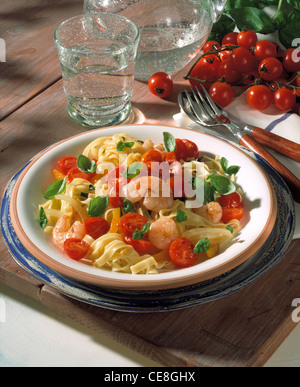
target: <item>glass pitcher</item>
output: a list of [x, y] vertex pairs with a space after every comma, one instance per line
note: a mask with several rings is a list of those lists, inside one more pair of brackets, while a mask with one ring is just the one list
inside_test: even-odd
[[220, 17], [226, 4], [226, 0], [84, 0], [84, 12], [101, 12], [118, 13], [132, 20], [140, 28], [141, 38], [136, 61], [135, 74], [135, 78], [146, 82], [154, 72], [163, 71], [171, 75], [177, 72], [186, 66], [197, 54], [207, 40], [213, 25]]

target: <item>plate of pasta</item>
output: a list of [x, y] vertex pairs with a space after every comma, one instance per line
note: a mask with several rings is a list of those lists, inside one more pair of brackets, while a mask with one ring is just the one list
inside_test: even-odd
[[17, 236], [26, 249], [45, 265], [63, 275], [85, 283], [117, 289], [150, 290], [176, 288], [201, 282], [221, 275], [233, 269], [254, 255], [266, 242], [274, 227], [277, 214], [277, 202], [274, 190], [264, 170], [239, 147], [213, 136], [182, 128], [147, 125], [127, 125], [85, 132], [57, 143], [37, 155], [22, 172], [13, 190], [10, 208], [11, 221]]

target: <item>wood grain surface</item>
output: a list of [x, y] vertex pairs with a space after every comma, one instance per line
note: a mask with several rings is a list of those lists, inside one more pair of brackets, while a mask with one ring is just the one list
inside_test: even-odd
[[[214, 302], [187, 309], [170, 312], [145, 314], [116, 312], [85, 304], [62, 295], [24, 272], [14, 261], [0, 239], [0, 281], [40, 301], [48, 307], [83, 324], [91, 329], [106, 335], [165, 366], [187, 366], [206, 367], [233, 366], [237, 367], [262, 366], [269, 358], [296, 325], [291, 318], [293, 299], [300, 297], [300, 240], [294, 241], [281, 261], [257, 281], [236, 293]], [[0, 192], [1, 198], [8, 180], [36, 154], [55, 142], [87, 130], [72, 122], [67, 113], [58, 60], [53, 41], [53, 31], [61, 20], [79, 13], [83, 1], [69, 0], [55, 0], [51, 1], [31, 0], [22, 3], [16, 0], [4, 0], [0, 4], [1, 26], [8, 43], [8, 62], [0, 65], [4, 72], [0, 74], [1, 95], [0, 104], [1, 121], [0, 126]], [[175, 88], [172, 97], [167, 100], [160, 100], [149, 93], [145, 83], [135, 81], [133, 100], [133, 114], [126, 123], [170, 125], [175, 126], [173, 115], [179, 112], [176, 95], [189, 85], [183, 79], [184, 71], [175, 78]]]

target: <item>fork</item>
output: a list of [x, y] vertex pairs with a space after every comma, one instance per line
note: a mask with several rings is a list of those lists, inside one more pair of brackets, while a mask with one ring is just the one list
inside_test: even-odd
[[186, 96], [191, 108], [193, 111], [196, 117], [203, 126], [210, 127], [218, 127], [220, 124], [228, 128], [238, 141], [239, 144], [259, 155], [262, 158], [276, 170], [286, 182], [290, 190], [295, 201], [300, 202], [300, 180], [287, 168], [277, 159], [262, 146], [258, 143], [249, 135], [243, 132], [234, 125], [230, 123], [228, 117], [224, 116], [221, 111], [211, 98], [203, 86], [201, 85], [203, 90], [204, 96], [199, 92], [196, 86], [197, 93], [191, 88], [191, 96], [189, 92], [185, 91]]

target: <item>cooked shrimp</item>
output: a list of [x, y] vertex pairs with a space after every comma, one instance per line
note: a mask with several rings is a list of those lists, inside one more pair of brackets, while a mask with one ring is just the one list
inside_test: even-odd
[[178, 238], [178, 233], [176, 223], [173, 219], [165, 218], [161, 218], [157, 220], [150, 223], [149, 235], [149, 239], [154, 246], [162, 250], [169, 248], [169, 247], [174, 240]]
[[210, 221], [212, 223], [216, 224], [220, 222], [222, 217], [222, 208], [220, 204], [217, 202], [213, 201], [204, 205], [199, 208], [194, 209], [194, 212]]
[[60, 217], [57, 222], [53, 230], [52, 236], [53, 238], [54, 243], [59, 247], [63, 249], [65, 240], [71, 238], [76, 238], [83, 239], [86, 234], [86, 230], [84, 224], [76, 220], [70, 229], [70, 217], [67, 215], [63, 215], [65, 216]]
[[149, 210], [157, 212], [163, 209], [167, 209], [172, 207], [173, 203], [173, 196], [169, 185], [158, 177], [150, 176], [143, 176], [136, 179], [132, 179], [129, 184], [127, 184], [124, 190], [124, 196], [128, 199], [135, 203], [142, 200], [142, 204]]
[[145, 152], [149, 150], [152, 150], [154, 146], [154, 144], [150, 139], [146, 139], [143, 144], [143, 148], [145, 151]]

